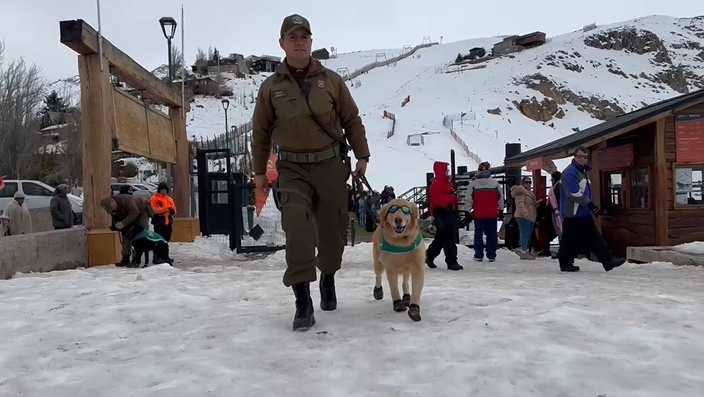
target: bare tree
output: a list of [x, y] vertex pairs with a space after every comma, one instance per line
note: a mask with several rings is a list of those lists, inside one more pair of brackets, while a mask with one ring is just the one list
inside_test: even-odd
[[196, 55], [196, 64], [203, 63], [207, 62], [208, 58], [207, 59], [207, 55], [203, 49], [199, 47], [197, 50]]
[[0, 174], [8, 174], [18, 178], [35, 173], [38, 165], [32, 160], [41, 143], [41, 138], [38, 133], [39, 119], [37, 112], [43, 99], [45, 84], [36, 65], [27, 65], [23, 59], [13, 61], [6, 65], [0, 64]]

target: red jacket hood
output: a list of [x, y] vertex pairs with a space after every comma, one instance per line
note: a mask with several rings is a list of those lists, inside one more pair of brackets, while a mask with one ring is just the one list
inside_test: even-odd
[[448, 180], [447, 173], [448, 168], [449, 164], [445, 162], [436, 161], [434, 164], [433, 169], [434, 167], [435, 178], [442, 180]]

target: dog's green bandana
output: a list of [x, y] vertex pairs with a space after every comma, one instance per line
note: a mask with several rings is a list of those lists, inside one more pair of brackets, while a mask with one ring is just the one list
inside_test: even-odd
[[154, 243], [161, 242], [167, 243], [164, 238], [160, 235], [154, 232], [147, 230], [145, 230], [138, 234], [133, 238], [133, 240], [137, 240], [145, 238], [146, 239]]
[[404, 254], [413, 252], [417, 250], [419, 246], [423, 243], [423, 238], [421, 233], [418, 233], [418, 236], [414, 242], [410, 246], [402, 247], [392, 245], [385, 240], [382, 235], [381, 247], [381, 251], [385, 253], [394, 254]]

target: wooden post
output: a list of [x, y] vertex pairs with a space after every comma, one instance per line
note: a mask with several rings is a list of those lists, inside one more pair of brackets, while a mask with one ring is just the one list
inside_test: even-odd
[[532, 171], [532, 176], [535, 196], [537, 200], [546, 199], [546, 178], [542, 177], [541, 169], [537, 169]]
[[82, 161], [84, 197], [83, 213], [86, 230], [107, 229], [111, 223], [109, 214], [100, 205], [100, 201], [104, 198], [112, 196], [110, 187], [111, 175], [112, 138], [115, 127], [112, 109], [111, 90], [107, 68], [101, 71], [99, 55], [79, 55], [78, 60], [81, 79], [80, 83], [81, 91], [81, 127]]
[[[592, 203], [601, 208], [607, 203], [602, 203], [602, 188], [603, 190], [601, 175], [601, 165], [595, 155], [596, 150], [602, 150], [606, 148], [606, 142], [602, 142], [591, 148], [590, 147], [591, 161], [590, 163], [591, 167], [591, 177], [590, 177], [592, 196]], [[595, 220], [598, 229], [602, 231], [603, 217], [599, 216]]]
[[175, 144], [176, 142], [176, 162], [173, 168], [173, 175], [174, 183], [173, 190], [174, 198], [177, 209], [176, 218], [174, 222], [172, 240], [176, 242], [193, 242], [198, 233], [198, 220], [191, 216], [191, 184], [190, 171], [192, 166], [190, 160], [190, 148], [187, 137], [185, 118], [185, 109], [178, 107], [171, 107], [169, 112], [171, 118]]
[[172, 123], [175, 143], [176, 143], [176, 162], [174, 168], [174, 184], [173, 191], [178, 217], [190, 217], [190, 177], [189, 148], [186, 130], [185, 119], [181, 108], [170, 108], [170, 115]]
[[121, 260], [120, 240], [118, 233], [108, 230], [111, 223], [110, 215], [99, 205], [102, 199], [111, 196], [110, 178], [111, 178], [112, 139], [115, 129], [115, 121], [112, 106], [112, 93], [107, 66], [102, 69], [99, 55], [80, 55], [78, 59], [81, 82], [81, 135], [83, 182], [84, 193], [83, 210], [84, 221], [87, 233], [88, 266], [115, 264]]
[[660, 246], [669, 244], [668, 233], [669, 226], [668, 213], [668, 207], [669, 193], [667, 184], [668, 168], [666, 154], [665, 140], [666, 128], [666, 118], [659, 118], [656, 123], [655, 146], [655, 172], [654, 179], [655, 198], [654, 202], [655, 208], [655, 221], [656, 231], [655, 229], [656, 244]]

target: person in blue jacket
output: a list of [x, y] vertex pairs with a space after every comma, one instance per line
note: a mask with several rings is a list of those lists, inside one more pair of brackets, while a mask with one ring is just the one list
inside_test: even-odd
[[592, 194], [589, 173], [591, 169], [589, 165], [589, 153], [583, 146], [575, 149], [573, 161], [562, 173], [562, 184], [560, 198], [560, 214], [563, 219], [563, 232], [560, 244], [559, 257], [560, 270], [567, 272], [578, 272], [580, 268], [574, 265], [574, 259], [580, 253], [585, 254], [594, 253], [607, 272], [623, 264], [625, 260], [612, 257], [605, 241], [596, 226], [594, 217], [600, 215], [600, 210], [592, 201]]

